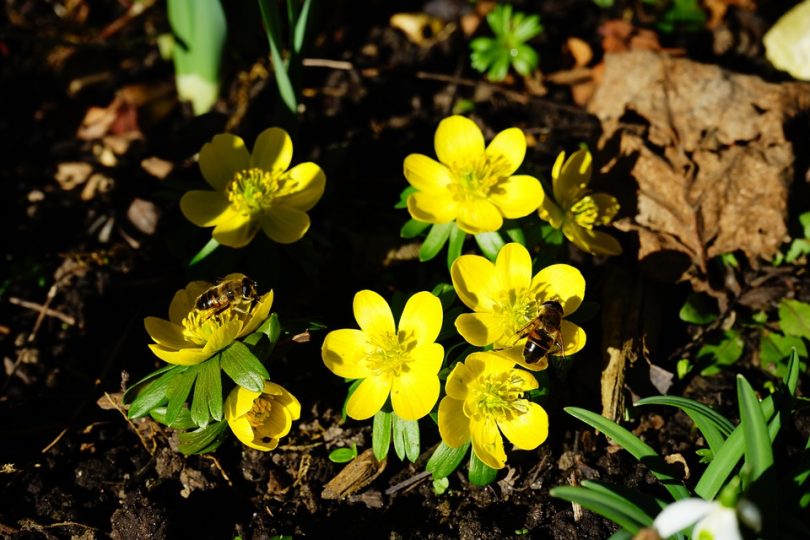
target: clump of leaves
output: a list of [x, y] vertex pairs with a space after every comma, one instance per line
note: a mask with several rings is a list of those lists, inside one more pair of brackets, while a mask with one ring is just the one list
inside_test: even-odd
[[539, 61], [538, 55], [534, 49], [525, 43], [543, 31], [538, 15], [527, 15], [521, 12], [513, 12], [512, 5], [497, 5], [487, 16], [487, 21], [496, 38], [482, 37], [474, 39], [470, 44], [472, 50], [471, 57], [472, 67], [480, 72], [487, 72], [489, 79], [493, 81], [501, 81], [505, 79], [510, 65], [521, 75], [528, 76], [537, 68]]

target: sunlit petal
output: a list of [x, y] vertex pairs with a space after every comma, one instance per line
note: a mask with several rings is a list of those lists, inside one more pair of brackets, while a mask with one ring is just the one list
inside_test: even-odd
[[407, 364], [407, 368], [413, 371], [417, 371], [426, 375], [437, 375], [441, 367], [444, 357], [444, 349], [442, 345], [437, 343], [428, 343], [420, 345], [409, 351], [408, 355], [411, 361]]
[[559, 176], [553, 183], [554, 196], [557, 202], [564, 208], [568, 206], [587, 186], [590, 180], [592, 172], [592, 160], [590, 152], [586, 150], [579, 150], [572, 154], [570, 158], [563, 164]]
[[520, 414], [514, 414], [509, 418], [504, 418], [498, 421], [498, 425], [506, 438], [517, 447], [524, 450], [531, 450], [536, 448], [545, 441], [548, 435], [548, 415], [540, 405], [526, 400], [523, 404], [528, 407], [528, 411]]
[[193, 190], [184, 194], [180, 202], [180, 209], [184, 216], [195, 225], [199, 227], [210, 227], [215, 226], [222, 222], [232, 218], [237, 214], [231, 209], [229, 200], [222, 193], [210, 191], [203, 191]]
[[622, 248], [618, 241], [612, 236], [601, 231], [582, 228], [574, 223], [566, 222], [563, 226], [563, 232], [570, 241], [579, 248], [588, 253], [616, 256], [622, 253]]
[[532, 279], [532, 262], [531, 257], [527, 249], [518, 243], [509, 243], [504, 246], [499, 253], [496, 259], [495, 267], [500, 289], [512, 296], [522, 295], [526, 289], [530, 287]]
[[170, 349], [180, 349], [190, 347], [197, 347], [191, 342], [186, 341], [183, 331], [185, 329], [180, 325], [155, 317], [146, 317], [144, 323], [146, 330], [154, 342]]
[[301, 239], [310, 227], [310, 218], [306, 213], [298, 209], [282, 206], [272, 206], [261, 219], [261, 227], [264, 233], [272, 240], [278, 243], [285, 244], [293, 243]]
[[482, 312], [491, 312], [496, 304], [500, 291], [494, 264], [485, 258], [477, 255], [464, 255], [456, 259], [451, 268], [451, 276], [454, 287], [459, 297], [466, 306], [475, 311]]
[[212, 233], [213, 238], [223, 245], [234, 248], [242, 247], [248, 244], [253, 238], [258, 231], [258, 223], [250, 220], [249, 216], [238, 214], [226, 221], [219, 223], [214, 229]]
[[494, 469], [500, 469], [505, 466], [506, 460], [502, 437], [499, 431], [495, 420], [491, 418], [486, 417], [479, 420], [471, 419], [470, 426], [473, 451], [479, 459], [488, 466]]
[[461, 164], [468, 159], [480, 157], [485, 151], [485, 142], [482, 132], [472, 120], [461, 116], [452, 116], [441, 121], [435, 133], [434, 143], [437, 156], [440, 162], [453, 168]]
[[550, 197], [545, 196], [541, 201], [541, 205], [538, 209], [538, 213], [540, 218], [550, 223], [555, 229], [559, 229], [563, 224], [564, 215], [562, 210], [557, 205]]
[[275, 400], [286, 408], [294, 421], [300, 418], [301, 406], [299, 401], [291, 393], [281, 386], [266, 380], [265, 384], [264, 393], [270, 393], [276, 395]]
[[531, 288], [538, 302], [542, 303], [548, 301], [558, 301], [563, 307], [564, 316], [569, 316], [577, 310], [583, 300], [585, 292], [585, 281], [580, 271], [570, 265], [562, 264], [556, 264], [547, 267], [538, 272], [533, 279]]
[[463, 445], [466, 441], [470, 439], [470, 423], [468, 418], [464, 414], [462, 408], [463, 402], [448, 396], [443, 398], [439, 406], [438, 417], [438, 424], [440, 435], [445, 444], [453, 448], [457, 448]]
[[389, 395], [392, 384], [392, 378], [390, 374], [376, 376], [371, 376], [363, 380], [349, 399], [346, 410], [349, 417], [358, 420], [365, 420], [375, 415], [384, 405]]
[[440, 300], [430, 292], [423, 291], [412, 296], [406, 304], [399, 322], [398, 333], [400, 342], [414, 340], [418, 343], [431, 343], [435, 341], [441, 329], [443, 316], [442, 308]]
[[225, 417], [229, 422], [242, 416], [249, 412], [252, 408], [255, 400], [262, 392], [251, 391], [240, 386], [236, 386], [229, 394], [226, 400], [224, 410]]
[[201, 348], [186, 348], [178, 350], [168, 349], [160, 345], [150, 343], [149, 347], [156, 356], [167, 363], [179, 365], [196, 365], [208, 359], [212, 354]]
[[526, 216], [533, 212], [543, 205], [545, 194], [540, 181], [531, 176], [523, 175], [510, 177], [499, 183], [491, 190], [489, 199], [500, 211], [506, 218], [514, 219]]
[[408, 371], [404, 370], [398, 376], [394, 377], [391, 389], [391, 404], [397, 416], [404, 420], [416, 420], [423, 417], [429, 413], [438, 400], [440, 387], [439, 379], [436, 374], [430, 375], [419, 370]]
[[353, 303], [353, 309], [354, 315], [362, 331], [366, 333], [368, 338], [384, 340], [390, 336], [395, 335], [395, 328], [393, 316], [389, 304], [377, 293], [370, 290], [362, 290], [355, 295]]
[[463, 401], [468, 396], [468, 386], [475, 380], [475, 373], [468, 369], [464, 362], [458, 362], [446, 380], [445, 390], [448, 396], [454, 399]]
[[284, 176], [281, 182], [283, 186], [274, 200], [274, 204], [294, 208], [303, 212], [309, 211], [321, 198], [324, 192], [326, 181], [325, 173], [316, 163], [306, 162], [293, 167]]
[[490, 313], [474, 313], [470, 314], [462, 314], [458, 316], [455, 322], [456, 328], [461, 336], [469, 343], [475, 346], [482, 347], [500, 340], [504, 335], [504, 327], [501, 319]]
[[524, 133], [518, 128], [510, 128], [498, 133], [486, 148], [486, 153], [491, 159], [496, 160], [500, 159], [509, 165], [499, 172], [506, 177], [513, 175], [522, 163], [525, 157], [527, 145]]
[[459, 204], [458, 211], [457, 224], [460, 229], [469, 234], [478, 234], [486, 232], [493, 232], [499, 230], [503, 223], [503, 218], [497, 207], [492, 203], [487, 200], [481, 199], [475, 199]]
[[404, 161], [404, 174], [407, 180], [410, 184], [421, 192], [431, 194], [440, 195], [447, 192], [448, 187], [452, 182], [452, 173], [448, 167], [427, 156], [420, 154], [409, 154]]
[[327, 368], [338, 376], [351, 379], [364, 378], [370, 376], [370, 371], [362, 362], [366, 357], [368, 345], [366, 336], [361, 330], [351, 329], [340, 329], [331, 332], [325, 337], [322, 348], [322, 358]]
[[285, 171], [289, 166], [291, 162], [293, 153], [293, 147], [291, 139], [287, 133], [282, 128], [272, 127], [263, 131], [257, 138], [250, 159], [250, 166], [258, 168], [268, 172], [279, 174]]
[[216, 352], [230, 345], [236, 338], [241, 328], [241, 322], [237, 320], [233, 320], [225, 323], [215, 329], [209, 337], [204, 347], [207, 352], [212, 355]]
[[253, 307], [250, 318], [240, 331], [237, 337], [240, 338], [245, 336], [253, 332], [269, 317], [271, 308], [273, 303], [273, 292], [272, 290], [260, 297], [260, 298], [256, 306]]
[[456, 219], [460, 207], [449, 192], [439, 195], [419, 192], [410, 195], [407, 200], [408, 210], [412, 218], [424, 222], [436, 224], [441, 224], [448, 223]]
[[237, 172], [248, 169], [250, 161], [250, 156], [243, 140], [239, 137], [229, 134], [217, 134], [211, 142], [205, 144], [199, 153], [199, 163], [202, 174], [206, 181], [217, 191], [222, 192]]
[[583, 349], [586, 343], [586, 335], [584, 330], [576, 324], [566, 320], [563, 320], [561, 326], [565, 348], [565, 354], [568, 355], [574, 354]]

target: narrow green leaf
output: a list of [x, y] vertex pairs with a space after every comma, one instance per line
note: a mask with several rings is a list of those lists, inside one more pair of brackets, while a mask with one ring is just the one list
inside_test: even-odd
[[[189, 409], [184, 407], [172, 424], [171, 427], [177, 430], [186, 430], [198, 428], [197, 424], [192, 420]], [[152, 409], [149, 413], [152, 418], [159, 423], [168, 426], [168, 423], [166, 419], [166, 406]]]
[[476, 456], [475, 452], [470, 452], [470, 458], [468, 476], [469, 481], [474, 485], [483, 487], [492, 483], [497, 476], [497, 470], [490, 467], [483, 462]]
[[784, 299], [780, 302], [779, 311], [780, 328], [785, 334], [803, 338], [810, 339], [810, 304], [796, 300], [790, 299]]
[[174, 369], [168, 370], [142, 390], [133, 401], [130, 406], [128, 413], [129, 418], [133, 419], [145, 416], [154, 408], [161, 406], [168, 402], [168, 394], [174, 387], [178, 377], [184, 373], [188, 368], [185, 366], [173, 366]]
[[351, 397], [357, 388], [362, 383], [364, 379], [357, 379], [352, 382], [348, 389], [346, 397], [343, 404], [342, 411], [342, 416], [341, 421], [344, 422], [348, 419], [347, 410], [347, 405]]
[[168, 402], [166, 418], [170, 427], [183, 407], [194, 384], [200, 369], [199, 365], [190, 366], [179, 378], [173, 389], [168, 394]]
[[182, 366], [171, 364], [169, 364], [147, 375], [129, 387], [124, 393], [122, 397], [122, 402], [125, 404], [131, 403], [148, 385], [148, 384], [158, 378], [159, 376], [168, 371], [178, 369], [185, 370]]
[[713, 456], [717, 454], [725, 442], [725, 439], [722, 432], [718, 429], [716, 425], [703, 416], [697, 413], [686, 410], [684, 412], [689, 416], [698, 428], [705, 439]]
[[396, 453], [400, 460], [404, 460], [407, 457], [411, 462], [415, 462], [420, 453], [420, 435], [418, 421], [414, 420], [409, 421], [401, 419], [393, 412], [392, 421], [392, 433]]
[[638, 400], [633, 406], [654, 405], [664, 405], [676, 407], [688, 413], [693, 413], [704, 417], [724, 434], [728, 436], [734, 431], [735, 427], [731, 422], [709, 407], [697, 401], [677, 396], [654, 396]]
[[426, 466], [426, 470], [431, 472], [434, 479], [446, 478], [458, 467], [470, 448], [470, 442], [469, 440], [458, 448], [451, 448], [442, 440], [428, 461]]
[[607, 540], [631, 540], [635, 535], [631, 532], [626, 529], [622, 528], [610, 536]]
[[420, 249], [419, 256], [420, 261], [424, 262], [433, 259], [441, 250], [449, 237], [453, 222], [444, 224], [433, 225], [427, 235]]
[[374, 415], [372, 434], [372, 446], [374, 454], [378, 461], [384, 460], [387, 456], [389, 449], [392, 434], [393, 412], [388, 412], [381, 410]]
[[558, 486], [550, 490], [551, 495], [580, 505], [599, 514], [631, 532], [636, 535], [646, 524], [635, 519], [626, 513], [630, 506], [623, 504], [622, 500], [610, 494], [593, 491], [582, 487], [564, 486]]
[[494, 262], [495, 261], [500, 250], [505, 244], [502, 238], [498, 232], [490, 232], [488, 233], [479, 233], [474, 236], [475, 240], [485, 257]]
[[448, 270], [452, 267], [453, 262], [459, 257], [460, 257], [467, 234], [459, 228], [454, 221], [450, 232], [447, 258]]
[[767, 470], [773, 467], [773, 456], [766, 421], [762, 414], [759, 401], [750, 385], [744, 377], [737, 375], [737, 393], [740, 406], [741, 424], [744, 429], [745, 452], [746, 462], [752, 465], [751, 479], [756, 480]]
[[602, 493], [616, 498], [627, 505], [624, 511], [627, 515], [647, 527], [651, 526], [654, 519], [668, 504], [664, 501], [656, 497], [619, 485], [614, 485], [592, 480], [582, 480], [582, 486], [594, 492]]
[[217, 249], [221, 245], [212, 237], [208, 242], [192, 259], [189, 263], [189, 267], [193, 266], [200, 262], [206, 258]]
[[252, 353], [248, 347], [240, 342], [234, 342], [221, 352], [221, 367], [230, 378], [237, 384], [249, 390], [256, 392], [262, 391], [264, 387], [265, 381], [269, 379], [269, 375], [266, 369]]
[[[796, 350], [792, 350], [788, 364], [787, 372], [783, 378], [783, 382], [787, 388], [788, 392], [791, 397], [795, 396], [800, 370], [800, 364], [799, 357]], [[767, 413], [764, 413], [767, 418]]]
[[400, 231], [400, 237], [409, 239], [414, 238], [418, 236], [425, 230], [431, 226], [431, 224], [426, 222], [422, 222], [411, 218], [403, 225]]
[[660, 480], [676, 501], [690, 497], [689, 491], [681, 484], [672, 468], [648, 445], [621, 426], [599, 415], [583, 409], [572, 407], [566, 407], [566, 412], [595, 428], [603, 432], [614, 440], [643, 464]]
[[280, 17], [275, 0], [259, 0], [259, 4], [266, 31], [268, 37], [276, 80], [280, 95], [288, 110], [294, 115], [298, 115], [298, 108], [297, 97], [288, 73], [286, 65], [282, 57], [282, 50], [280, 22]]
[[305, 41], [307, 30], [309, 26], [309, 21], [312, 2], [311, 0], [305, 0], [297, 19], [295, 26], [293, 41], [293, 49], [295, 53], [300, 55], [302, 53]]
[[192, 406], [192, 418], [198, 420], [197, 425], [203, 428], [208, 422], [209, 416], [217, 421], [223, 420], [223, 404], [221, 370], [219, 354], [202, 363], [200, 372], [197, 378]]
[[221, 444], [224, 439], [225, 428], [229, 425], [226, 421], [210, 423], [206, 428], [178, 434], [178, 437], [181, 442], [178, 448], [183, 455], [201, 454], [210, 452], [216, 449]]

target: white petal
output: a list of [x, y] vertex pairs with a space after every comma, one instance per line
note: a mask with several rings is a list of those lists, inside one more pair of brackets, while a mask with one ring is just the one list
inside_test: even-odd
[[742, 536], [740, 533], [735, 509], [725, 507], [716, 502], [710, 513], [697, 524], [694, 529], [692, 534], [692, 538], [701, 538], [701, 532], [708, 533], [713, 540], [742, 540]]
[[711, 502], [696, 498], [690, 498], [681, 500], [669, 505], [658, 514], [654, 521], [653, 526], [662, 538], [667, 538], [684, 529], [703, 518], [710, 513], [716, 503]]

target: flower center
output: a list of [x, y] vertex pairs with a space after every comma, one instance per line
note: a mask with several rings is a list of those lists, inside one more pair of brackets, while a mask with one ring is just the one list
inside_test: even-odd
[[461, 163], [454, 163], [451, 167], [453, 178], [450, 188], [456, 201], [463, 202], [470, 202], [480, 199], [487, 199], [493, 188], [506, 177], [511, 168], [509, 161], [502, 156], [494, 157], [483, 155], [477, 158], [468, 159]]
[[245, 415], [248, 421], [253, 428], [257, 429], [266, 424], [270, 417], [273, 401], [272, 397], [266, 394], [262, 394], [254, 400], [251, 410]]
[[267, 171], [257, 168], [252, 168], [237, 172], [225, 188], [225, 194], [236, 211], [248, 215], [262, 214], [271, 207], [274, 203], [278, 204], [278, 198], [297, 189], [297, 183], [288, 172], [284, 173], [277, 171]]
[[569, 212], [569, 217], [582, 228], [591, 229], [597, 225], [607, 225], [613, 218], [619, 210], [619, 205], [615, 202], [606, 208], [601, 209], [595, 199], [591, 195], [586, 195], [570, 207]]
[[505, 341], [501, 343], [496, 343], [496, 347], [500, 345], [508, 344], [510, 347], [516, 344], [510, 342], [515, 334], [524, 327], [537, 316], [537, 302], [533, 296], [528, 294], [529, 290], [520, 290], [518, 291], [501, 291], [497, 304], [493, 308], [494, 315], [500, 319], [503, 331]]
[[248, 323], [257, 304], [251, 307], [252, 301], [248, 300], [235, 300], [226, 308], [217, 313], [212, 310], [202, 310], [192, 309], [182, 321], [183, 328], [183, 334], [186, 340], [202, 346], [208, 342], [212, 334], [227, 323], [234, 321], [240, 321], [243, 325]]
[[471, 389], [473, 401], [473, 414], [480, 415], [497, 420], [511, 420], [515, 415], [519, 415], [529, 411], [529, 405], [523, 397], [524, 380], [513, 371], [492, 374], [481, 380], [479, 379], [477, 386]]
[[393, 333], [389, 333], [381, 339], [370, 339], [369, 344], [370, 348], [366, 358], [368, 368], [376, 375], [392, 373], [397, 377], [403, 370], [407, 370], [407, 365], [411, 360], [409, 353], [410, 348], [405, 343], [401, 343], [397, 335]]

